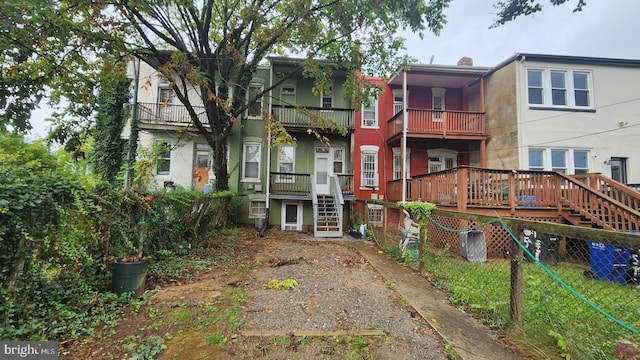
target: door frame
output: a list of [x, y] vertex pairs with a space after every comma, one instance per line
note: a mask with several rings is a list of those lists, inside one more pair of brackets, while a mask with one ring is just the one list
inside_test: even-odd
[[[303, 206], [302, 202], [298, 201], [283, 201], [281, 209], [281, 230], [302, 231]], [[291, 223], [287, 223], [286, 219], [287, 211], [287, 205], [295, 205], [297, 214], [296, 215], [296, 224]], [[291, 226], [295, 226], [295, 228], [287, 228]]]
[[[314, 168], [313, 172], [314, 176], [314, 181], [316, 189], [316, 194], [330, 194], [330, 188], [331, 178], [333, 174], [332, 148], [316, 146], [314, 148]], [[318, 178], [317, 174], [319, 169], [318, 164], [319, 166], [318, 158], [326, 159], [326, 166], [327, 180], [326, 184], [318, 185]], [[328, 152], [318, 152], [319, 149], [326, 149]]]

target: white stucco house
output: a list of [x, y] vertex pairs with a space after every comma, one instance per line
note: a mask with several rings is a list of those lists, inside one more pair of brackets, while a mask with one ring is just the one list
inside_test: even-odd
[[491, 69], [484, 77], [485, 91], [486, 130], [489, 136], [486, 149], [487, 167], [496, 168], [561, 171], [567, 174], [599, 173], [625, 184], [640, 184], [640, 96], [638, 90], [640, 79], [640, 60], [584, 57], [518, 53]]

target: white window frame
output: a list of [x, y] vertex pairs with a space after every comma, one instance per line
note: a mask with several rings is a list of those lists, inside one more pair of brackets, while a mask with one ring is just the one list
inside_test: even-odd
[[266, 216], [266, 201], [263, 199], [250, 199], [249, 202], [249, 214], [248, 218], [252, 219], [259, 218], [263, 218], [263, 220]]
[[[379, 150], [378, 146], [369, 145], [365, 145], [360, 147], [361, 155], [361, 179], [360, 177], [361, 183], [360, 185], [361, 189], [377, 189], [379, 185], [379, 155], [378, 157]], [[373, 161], [373, 171], [369, 170], [365, 172], [365, 160], [369, 159], [371, 156]]]
[[[529, 165], [529, 170], [537, 170], [544, 171], [546, 167], [546, 163], [545, 159], [546, 157], [545, 153], [545, 149], [537, 148], [529, 148], [528, 152], [527, 153], [527, 157]], [[530, 163], [531, 157], [531, 151], [533, 150], [541, 153], [541, 159], [542, 163], [540, 166], [536, 166], [533, 169]]]
[[384, 220], [384, 209], [383, 205], [377, 204], [367, 204], [368, 216], [368, 221], [371, 223], [378, 224], [382, 224]]
[[[262, 155], [261, 146], [261, 142], [255, 141], [246, 141], [243, 143], [242, 166], [242, 182], [260, 182], [261, 170]], [[247, 169], [247, 155], [249, 152], [247, 148], [251, 146], [258, 146], [258, 162], [257, 177], [249, 177], [246, 175]]]
[[[446, 95], [446, 88], [431, 88], [432, 95], [432, 99], [433, 121], [435, 122], [439, 122], [443, 121], [443, 114], [446, 109], [445, 101]], [[440, 108], [435, 107], [437, 97], [441, 99]]]
[[[264, 110], [263, 97], [261, 97], [257, 99], [255, 104], [260, 104], [260, 110], [258, 114], [251, 114], [250, 109], [251, 111], [251, 106], [248, 106], [246, 112], [247, 117], [255, 119], [262, 118], [262, 111]], [[247, 101], [251, 101], [252, 94], [251, 90], [254, 89], [258, 89], [258, 92], [262, 92], [264, 87], [262, 83], [250, 83], [247, 92]]]
[[[291, 173], [295, 173], [295, 159], [296, 147], [289, 145], [279, 145], [278, 149], [277, 164], [277, 168], [279, 173], [287, 172], [286, 171], [282, 171], [280, 167], [282, 164], [289, 163], [289, 161], [282, 161], [283, 157], [283, 154], [285, 154], [286, 149], [291, 149]], [[276, 181], [280, 183], [293, 183], [295, 178], [291, 175], [283, 175], [279, 174], [276, 180]]]
[[[332, 166], [333, 174], [340, 174], [344, 173], [345, 161], [345, 149], [341, 148], [332, 148]], [[341, 167], [340, 171], [336, 171], [336, 163], [340, 163]], [[338, 157], [337, 159], [337, 154], [341, 154], [339, 159]]]
[[[394, 115], [403, 110], [404, 108], [404, 103], [403, 90], [401, 89], [396, 89], [392, 91], [394, 92], [393, 93], [394, 114]], [[408, 98], [409, 94], [409, 91], [406, 92]]]
[[[171, 162], [172, 144], [170, 141], [162, 140], [156, 140], [154, 144], [159, 144], [164, 145], [168, 147], [168, 151], [164, 152], [164, 151], [160, 152], [156, 160], [156, 167], [155, 171], [156, 175], [166, 176], [171, 174]], [[166, 161], [168, 165], [168, 169], [165, 174], [165, 172], [160, 173], [159, 167], [158, 166], [160, 161]]]
[[[324, 91], [321, 92], [320, 97], [320, 108], [325, 109], [333, 109], [334, 107], [333, 84], [332, 82], [329, 86], [329, 92], [325, 93]], [[330, 106], [325, 108], [324, 104], [324, 100], [326, 99], [330, 99]]]
[[[441, 149], [432, 149], [428, 150], [428, 165], [427, 163], [428, 172], [431, 173], [431, 169], [432, 165], [439, 165], [442, 169], [437, 171], [442, 171], [457, 167], [457, 160], [458, 152], [454, 150], [439, 148]], [[447, 160], [450, 159], [451, 161], [450, 167], [447, 166]]]
[[[546, 68], [533, 67], [529, 68], [525, 68], [525, 73], [527, 97], [527, 103], [531, 109], [590, 110], [595, 110], [594, 103], [594, 90], [592, 78], [592, 71], [586, 70], [559, 69], [553, 68]], [[542, 77], [541, 92], [542, 90], [542, 104], [532, 103], [529, 94], [530, 89], [540, 89], [540, 87], [529, 85], [529, 72], [540, 72]], [[551, 73], [560, 73], [564, 74], [564, 88], [554, 87], [551, 80]], [[553, 105], [553, 90], [557, 91], [561, 90], [564, 91], [565, 99], [566, 104]], [[586, 89], [575, 87], [575, 75], [579, 74], [586, 76]], [[588, 105], [576, 105], [576, 95], [578, 92], [587, 93], [586, 98]]]
[[[366, 107], [363, 103], [361, 112], [362, 124], [362, 128], [375, 128], [375, 129], [379, 128], [378, 121], [378, 99], [374, 97], [369, 98], [370, 103], [370, 107]], [[373, 117], [365, 117], [365, 114], [373, 112]]]
[[[392, 147], [393, 155], [393, 180], [402, 179], [401, 169], [400, 164], [401, 166], [401, 161], [400, 157], [402, 156], [400, 147]], [[406, 178], [409, 179], [411, 174], [410, 169], [410, 161], [411, 149], [407, 147], [406, 151], [405, 168]]]
[[[592, 172], [591, 150], [583, 148], [561, 148], [555, 147], [551, 148], [529, 147], [527, 153], [527, 168], [530, 170], [557, 171], [564, 170], [564, 174], [572, 175], [576, 174], [576, 170], [578, 170], [582, 173], [587, 173]], [[538, 151], [542, 151], [543, 168], [536, 167], [532, 169], [531, 165], [529, 163], [529, 153], [533, 150]], [[553, 152], [564, 152], [565, 167], [563, 168], [553, 164]], [[575, 152], [585, 152], [586, 154], [587, 167], [576, 167], [576, 162]]]

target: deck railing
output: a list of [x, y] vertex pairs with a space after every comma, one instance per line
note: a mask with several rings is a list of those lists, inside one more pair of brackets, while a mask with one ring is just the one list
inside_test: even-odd
[[352, 174], [339, 174], [335, 175], [337, 176], [341, 191], [343, 195], [353, 195], [354, 193], [354, 187], [353, 183], [354, 175]]
[[640, 193], [631, 187], [604, 176], [598, 173], [591, 173], [589, 174], [580, 174], [572, 175], [572, 177], [584, 183], [589, 187], [596, 191], [601, 192], [621, 203], [622, 203], [631, 208], [636, 210], [640, 210]]
[[[185, 106], [183, 105], [159, 103], [138, 103], [136, 106], [136, 119], [142, 123], [157, 124], [184, 125], [191, 123], [191, 118]], [[204, 124], [208, 124], [204, 107], [202, 106], [194, 106], [194, 109], [200, 121]]]
[[287, 195], [311, 195], [311, 174], [292, 173], [272, 172], [270, 174], [270, 192], [274, 194]]
[[327, 129], [333, 129], [337, 126], [349, 129], [354, 129], [354, 109], [334, 108], [306, 107], [283, 105], [274, 105], [272, 110], [274, 118], [281, 122], [285, 127], [289, 126], [296, 127], [307, 127]]
[[[485, 116], [484, 112], [471, 112], [465, 111], [443, 110], [408, 109], [408, 120], [407, 129], [409, 133], [417, 134], [448, 135], [485, 135]], [[403, 125], [403, 114], [401, 111], [388, 121], [388, 138], [402, 133]]]
[[[632, 232], [640, 231], [640, 212], [604, 192], [595, 190], [584, 183], [562, 173], [543, 171], [514, 171], [461, 167], [430, 174], [415, 176], [407, 180], [406, 201], [418, 200], [456, 207], [465, 210], [469, 207], [492, 207], [509, 208], [513, 214], [519, 208], [541, 208], [572, 211], [605, 229]], [[387, 195], [390, 201], [402, 200], [402, 179], [389, 182]]]

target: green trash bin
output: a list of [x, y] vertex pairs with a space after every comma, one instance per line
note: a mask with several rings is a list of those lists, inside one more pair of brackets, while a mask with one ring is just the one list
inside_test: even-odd
[[136, 297], [137, 297], [143, 294], [145, 290], [146, 280], [146, 275], [149, 263], [146, 261], [139, 261], [137, 262], [115, 262], [111, 263], [111, 282], [110, 291], [116, 294], [121, 294], [127, 292], [134, 292]]

